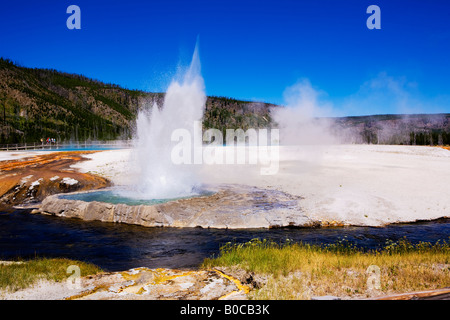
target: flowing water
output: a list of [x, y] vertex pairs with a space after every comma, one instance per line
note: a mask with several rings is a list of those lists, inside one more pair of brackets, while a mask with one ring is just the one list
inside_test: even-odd
[[16, 211], [10, 213], [0, 212], [0, 259], [6, 260], [23, 259], [38, 257], [64, 257], [91, 262], [109, 271], [127, 270], [136, 267], [148, 267], [189, 268], [196, 267], [206, 258], [219, 253], [219, 248], [228, 242], [242, 243], [255, 238], [268, 239], [278, 242], [290, 241], [317, 244], [334, 243], [344, 238], [360, 247], [374, 249], [384, 245], [388, 239], [395, 241], [404, 237], [415, 243], [422, 241], [435, 242], [439, 240], [448, 241], [450, 236], [450, 219], [443, 219], [431, 222], [392, 225], [382, 228], [360, 227], [347, 227], [316, 229], [250, 229], [232, 230], [187, 228], [183, 229], [163, 228], [149, 228], [138, 226], [87, 221], [40, 215], [32, 215], [25, 211]]

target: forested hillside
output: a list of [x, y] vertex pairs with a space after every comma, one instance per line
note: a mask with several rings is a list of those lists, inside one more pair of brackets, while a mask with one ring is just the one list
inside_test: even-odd
[[[79, 75], [63, 73], [55, 70], [26, 68], [18, 66], [11, 61], [0, 58], [0, 121], [1, 125], [0, 144], [33, 142], [37, 142], [48, 137], [54, 138], [58, 141], [73, 141], [127, 139], [131, 137], [133, 125], [139, 108], [152, 105], [155, 101], [161, 106], [165, 93], [154, 93], [125, 89], [113, 84], [108, 84]], [[264, 127], [270, 123], [269, 104], [248, 102], [220, 97], [208, 97], [204, 118], [204, 126], [208, 128], [213, 127], [225, 131], [225, 127], [234, 128]]]
[[[155, 101], [161, 107], [165, 93], [154, 93], [122, 88], [114, 84], [109, 84], [82, 76], [53, 70], [21, 67], [9, 60], [0, 58], [0, 144], [23, 143], [37, 143], [49, 137], [59, 142], [98, 140], [128, 139], [132, 137], [134, 123], [139, 109], [148, 106], [152, 106]], [[438, 115], [381, 115], [335, 118], [331, 119], [331, 129], [343, 142], [352, 143], [429, 145], [450, 145], [450, 113]], [[273, 121], [271, 110], [282, 107], [267, 103], [243, 101], [224, 97], [208, 97], [203, 120], [203, 128], [217, 128], [225, 134], [225, 129], [243, 129], [272, 127], [278, 125]]]
[[134, 119], [140, 99], [149, 95], [158, 95], [124, 89], [111, 84], [106, 84], [82, 76], [63, 73], [53, 70], [35, 69], [20, 67], [8, 60], [0, 59], [0, 107], [2, 128], [0, 138], [0, 143], [37, 142], [42, 138], [51, 137], [60, 141], [94, 139], [112, 139], [129, 136], [129, 123]]

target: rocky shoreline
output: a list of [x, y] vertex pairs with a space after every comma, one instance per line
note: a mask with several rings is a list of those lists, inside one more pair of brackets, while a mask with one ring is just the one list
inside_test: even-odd
[[[220, 268], [189, 270], [169, 269], [162, 268], [152, 269], [140, 267], [120, 272], [105, 272], [94, 275], [77, 278], [69, 278], [65, 281], [59, 282], [46, 280], [42, 280], [31, 287], [13, 292], [5, 290], [0, 290], [0, 300], [246, 300], [251, 299], [252, 291], [263, 288], [267, 283], [269, 278], [236, 268]], [[310, 296], [310, 300], [446, 300], [450, 299], [450, 288], [436, 289], [386, 295], [381, 295], [376, 291], [367, 292], [363, 295], [357, 295], [353, 297], [345, 296]], [[0, 265], [8, 265], [23, 262], [0, 261]]]
[[251, 274], [240, 272], [241, 279], [236, 278], [228, 273], [225, 269], [191, 270], [166, 269], [162, 268], [152, 269], [140, 267], [120, 272], [107, 272], [75, 279], [69, 279], [65, 282], [41, 281], [32, 287], [14, 292], [0, 291], [0, 299], [14, 300], [18, 299], [23, 300], [134, 300], [247, 300], [247, 294], [258, 285], [263, 285], [254, 281]]
[[133, 224], [149, 227], [194, 227], [228, 229], [258, 228], [295, 227], [309, 227], [314, 226], [318, 223], [311, 220], [303, 213], [300, 204], [301, 198], [289, 195], [283, 192], [241, 185], [221, 185], [208, 188], [213, 194], [177, 200], [151, 205], [136, 205], [116, 204], [94, 201], [90, 202], [66, 199], [58, 195], [51, 195], [44, 199], [38, 210], [33, 212], [69, 218], [79, 218], [85, 220], [96, 220], [106, 222]]

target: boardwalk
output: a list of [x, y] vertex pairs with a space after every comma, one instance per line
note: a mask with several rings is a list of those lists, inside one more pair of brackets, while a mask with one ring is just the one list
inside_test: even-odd
[[61, 143], [38, 143], [40, 142], [32, 143], [12, 144], [0, 145], [0, 151], [14, 151], [37, 150], [66, 150], [89, 149], [89, 150], [96, 149], [105, 149], [122, 148], [131, 147], [131, 141], [125, 140], [121, 140], [119, 141], [112, 141], [90, 142]]

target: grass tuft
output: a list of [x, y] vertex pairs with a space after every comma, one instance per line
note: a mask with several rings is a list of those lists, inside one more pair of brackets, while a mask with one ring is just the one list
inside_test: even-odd
[[216, 267], [237, 267], [267, 278], [266, 286], [252, 293], [252, 297], [256, 299], [305, 299], [312, 296], [331, 295], [343, 297], [370, 297], [380, 295], [443, 288], [450, 285], [450, 244], [444, 241], [433, 244], [424, 242], [413, 244], [404, 238], [398, 241], [388, 241], [382, 249], [365, 251], [344, 239], [330, 245], [314, 245], [288, 242], [280, 244], [265, 240], [254, 239], [246, 243], [236, 244], [228, 243], [222, 247], [219, 256], [203, 260], [203, 267], [207, 268]]
[[81, 276], [96, 274], [103, 271], [100, 268], [92, 264], [84, 262], [61, 258], [52, 259], [42, 258], [37, 259], [8, 264], [0, 264], [0, 289], [12, 292], [22, 289], [28, 288], [40, 280], [47, 280], [60, 282], [66, 279], [74, 273], [67, 273], [67, 268], [72, 265], [76, 265], [80, 268]]

